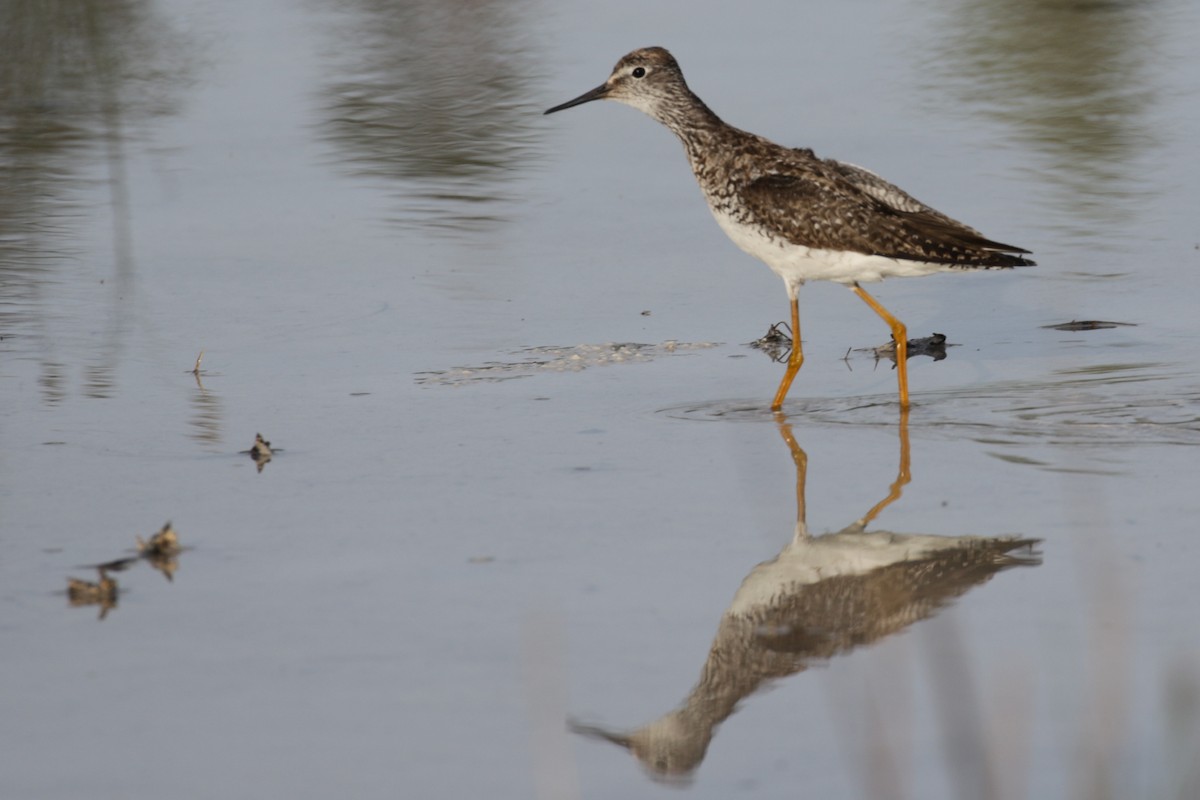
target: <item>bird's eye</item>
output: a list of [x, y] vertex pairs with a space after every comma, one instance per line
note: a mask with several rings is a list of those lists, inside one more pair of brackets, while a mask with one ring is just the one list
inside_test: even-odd
[[631, 74], [635, 78], [641, 78], [645, 76], [646, 72], [645, 68], [639, 66], [634, 69]]

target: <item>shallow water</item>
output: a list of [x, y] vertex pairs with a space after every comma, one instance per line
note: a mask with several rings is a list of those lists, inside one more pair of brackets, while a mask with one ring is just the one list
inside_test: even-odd
[[[1194, 299], [1200, 274], [1197, 11], [1191, 3], [873, 3], [796, 10], [784, 2], [757, 6], [412, 2], [128, 3], [7, 3], [0, 14], [0, 626], [6, 646], [0, 700], [0, 796], [594, 797], [655, 795], [666, 776], [696, 797], [883, 796], [880, 786], [909, 786], [908, 797], [982, 796], [990, 761], [1007, 796], [1059, 796], [1107, 773], [1115, 796], [1172, 794], [1200, 749], [1183, 677], [1200, 675], [1194, 617], [1200, 384]], [[724, 119], [777, 140], [871, 167], [939, 208], [1035, 253], [1036, 269], [883, 283], [874, 293], [918, 335], [947, 334], [947, 358], [911, 360], [912, 414], [898, 418], [891, 365], [866, 351], [888, 339], [880, 320], [840, 286], [807, 285], [801, 295], [806, 361], [779, 422], [765, 410], [783, 367], [747, 345], [788, 311], [778, 279], [729, 244], [710, 219], [673, 137], [630, 109], [600, 102], [546, 118], [540, 112], [599, 83], [622, 53], [654, 42], [672, 48], [693, 87]], [[768, 673], [747, 664], [717, 692], [706, 660], [748, 575], [795, 543], [798, 513], [818, 538], [871, 516], [868, 532], [1042, 539], [1030, 561], [936, 591], [928, 579], [873, 583], [856, 555], [831, 579], [898, 602], [857, 605], [858, 628], [800, 613], [745, 634], [791, 659]], [[171, 573], [142, 562], [116, 573], [117, 601], [71, 606], [66, 579], [100, 580], [94, 565], [125, 557], [170, 519], [185, 547]], [[685, 754], [637, 762], [612, 742], [663, 718]], [[246, 453], [259, 432], [276, 448], [260, 471]], [[1044, 327], [1077, 319], [1131, 325], [1078, 332]]]

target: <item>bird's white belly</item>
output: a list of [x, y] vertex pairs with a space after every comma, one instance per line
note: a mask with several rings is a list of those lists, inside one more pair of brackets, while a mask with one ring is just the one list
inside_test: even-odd
[[765, 235], [759, 228], [738, 222], [729, 215], [710, 208], [720, 227], [740, 249], [764, 262], [786, 282], [791, 297], [800, 285], [809, 280], [826, 280], [849, 285], [855, 283], [875, 282], [891, 277], [916, 277], [949, 270], [949, 265], [932, 263], [852, 252], [805, 247]]
[[740, 586], [726, 615], [749, 615], [776, 602], [779, 597], [794, 594], [802, 587], [839, 577], [860, 577], [888, 566], [935, 557], [940, 553], [958, 550], [968, 554], [973, 546], [987, 541], [981, 537], [967, 536], [951, 537], [917, 534], [900, 534], [883, 531], [866, 531], [851, 529], [818, 537], [809, 537], [801, 522], [792, 542], [776, 557], [755, 567]]

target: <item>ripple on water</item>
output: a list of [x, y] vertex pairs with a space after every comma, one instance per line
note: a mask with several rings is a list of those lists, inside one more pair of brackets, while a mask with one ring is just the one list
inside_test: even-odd
[[[1161, 364], [1111, 364], [1057, 372], [1044, 380], [1000, 383], [965, 389], [920, 393], [914, 397], [909, 426], [925, 435], [967, 438], [986, 444], [1007, 445], [1034, 442], [1062, 445], [1200, 445], [1200, 388], [1193, 377]], [[896, 424], [896, 407], [893, 395], [840, 398], [796, 398], [785, 403], [784, 413], [791, 418], [803, 418], [806, 424], [871, 426]], [[771, 421], [775, 417], [760, 400], [723, 400], [663, 408], [659, 413], [681, 420], [750, 422]]]
[[707, 342], [691, 343], [670, 340], [659, 344], [626, 343], [584, 344], [570, 347], [550, 346], [529, 347], [512, 353], [516, 358], [512, 360], [488, 362], [478, 365], [418, 373], [416, 383], [427, 385], [459, 385], [478, 382], [497, 382], [556, 372], [576, 372], [592, 367], [612, 366], [617, 364], [650, 362], [658, 358], [688, 353], [692, 351], [717, 347], [718, 343]]

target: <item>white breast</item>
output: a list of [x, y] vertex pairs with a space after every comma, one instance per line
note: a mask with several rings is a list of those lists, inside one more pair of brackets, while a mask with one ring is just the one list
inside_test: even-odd
[[709, 206], [721, 228], [740, 249], [764, 262], [785, 281], [790, 297], [795, 298], [798, 287], [808, 280], [826, 280], [848, 285], [855, 283], [876, 282], [889, 277], [916, 277], [949, 270], [949, 265], [883, 257], [852, 252], [811, 248], [793, 244], [783, 239], [769, 236], [761, 228], [741, 223], [728, 214]]

